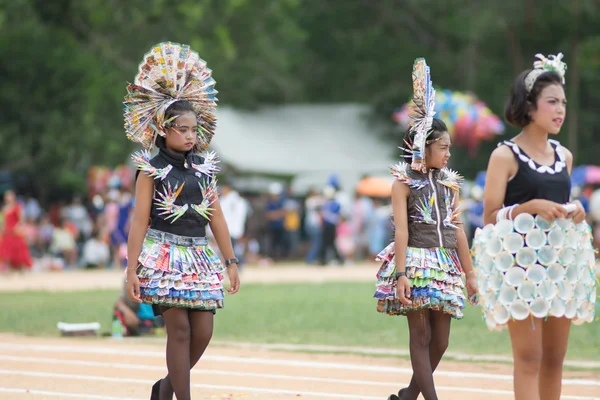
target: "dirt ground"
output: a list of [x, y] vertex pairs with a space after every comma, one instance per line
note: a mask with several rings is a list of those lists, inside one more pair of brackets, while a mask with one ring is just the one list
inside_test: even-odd
[[[123, 286], [124, 270], [110, 269], [108, 270], [89, 270], [47, 271], [37, 271], [29, 273], [15, 272], [0, 275], [0, 292], [8, 292], [28, 290], [47, 290], [51, 291], [70, 290], [119, 289]], [[240, 274], [241, 284], [248, 283], [316, 282], [339, 281], [374, 281], [378, 266], [374, 263], [354, 265], [347, 267], [334, 266], [328, 267], [314, 267], [301, 264], [291, 264], [281, 267], [260, 267], [244, 268]]]
[[[97, 339], [55, 338], [34, 338], [0, 334], [0, 399], [103, 399], [147, 399], [153, 383], [165, 374], [164, 344], [157, 341]], [[360, 356], [290, 353], [263, 350], [254, 350], [211, 346], [192, 373], [192, 398], [197, 399], [232, 399], [239, 398], [276, 399], [304, 398], [311, 399], [386, 399], [388, 395], [410, 379], [410, 363], [406, 360]], [[512, 398], [511, 366], [498, 364], [455, 363], [442, 361], [435, 378], [441, 399], [456, 400], [499, 400]], [[600, 373], [584, 372], [565, 372], [563, 384], [563, 399], [591, 399], [600, 397]]]
[[[285, 352], [258, 346], [230, 347], [214, 342], [192, 372], [192, 398], [197, 399], [227, 399], [248, 398], [281, 400], [295, 398], [320, 399], [384, 399], [410, 381], [410, 361], [401, 358]], [[148, 399], [152, 384], [166, 373], [163, 341], [155, 339], [133, 340], [62, 338], [35, 338], [0, 333], [0, 399], [78, 399], [119, 400]], [[453, 362], [443, 360], [435, 376], [440, 399], [449, 400], [512, 399], [512, 365], [493, 363]], [[39, 272], [30, 274], [11, 274], [0, 279], [0, 291], [31, 290], [120, 289], [123, 277], [122, 271]], [[331, 280], [372, 280], [377, 267], [373, 265], [319, 268], [300, 266], [289, 266], [285, 268], [249, 268], [242, 273], [242, 282], [321, 282]], [[600, 399], [600, 372], [565, 372], [563, 383], [563, 399]]]

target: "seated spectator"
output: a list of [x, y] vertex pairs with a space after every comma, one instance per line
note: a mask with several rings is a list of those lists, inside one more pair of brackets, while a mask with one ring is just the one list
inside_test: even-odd
[[119, 319], [124, 328], [123, 336], [133, 336], [150, 335], [156, 333], [157, 328], [161, 329], [164, 328], [164, 321], [161, 316], [155, 317], [151, 305], [147, 304], [134, 302], [129, 299], [126, 290], [126, 285], [124, 285], [122, 292], [114, 305], [113, 315]]
[[69, 268], [77, 265], [77, 246], [74, 235], [72, 230], [68, 229], [65, 220], [61, 218], [60, 225], [54, 228], [52, 235], [52, 241], [50, 247], [51, 252], [56, 256], [64, 260], [64, 261]]
[[110, 250], [108, 244], [100, 236], [96, 231], [91, 238], [84, 243], [82, 258], [83, 264], [86, 268], [104, 268], [110, 263]]

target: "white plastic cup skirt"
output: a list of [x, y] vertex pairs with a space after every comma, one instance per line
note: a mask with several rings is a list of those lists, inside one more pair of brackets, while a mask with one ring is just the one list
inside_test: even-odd
[[539, 216], [534, 217], [528, 214], [519, 214], [513, 221], [504, 220], [477, 230], [473, 243], [474, 264], [480, 293], [480, 305], [484, 313], [488, 328], [498, 330], [504, 328], [509, 320], [523, 320], [529, 317], [544, 318], [550, 316], [571, 318], [575, 324], [593, 321], [595, 315], [596, 289], [596, 266], [590, 227], [585, 222], [575, 225], [570, 219], [561, 219], [550, 222]]

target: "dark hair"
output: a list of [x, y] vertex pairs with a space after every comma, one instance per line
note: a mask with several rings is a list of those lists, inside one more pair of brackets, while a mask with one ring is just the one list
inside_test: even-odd
[[[184, 113], [191, 112], [195, 114], [195, 110], [190, 102], [184, 100], [180, 100], [173, 103], [165, 110], [164, 119], [165, 121]], [[155, 140], [155, 145], [158, 147], [165, 147], [166, 145], [165, 138], [157, 134]]]
[[[431, 129], [429, 134], [427, 137], [427, 141], [435, 140], [442, 136], [443, 134], [448, 132], [447, 127], [443, 120], [437, 118], [433, 118]], [[412, 147], [414, 140], [415, 133], [409, 130], [405, 135], [404, 140], [402, 147], [408, 147], [408, 148]], [[431, 143], [427, 144], [426, 143], [426, 147], [430, 145]]]
[[551, 85], [563, 85], [561, 76], [557, 73], [553, 71], [544, 72], [538, 76], [530, 92], [526, 90], [525, 79], [532, 69], [523, 72], [515, 79], [504, 109], [504, 119], [509, 124], [521, 128], [531, 123], [530, 111], [537, 109], [537, 101], [540, 94], [545, 88]]

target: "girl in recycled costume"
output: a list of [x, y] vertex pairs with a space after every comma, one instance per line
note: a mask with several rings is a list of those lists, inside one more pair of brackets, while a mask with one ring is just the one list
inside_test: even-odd
[[465, 299], [463, 277], [468, 274], [467, 285], [469, 297], [475, 296], [475, 284], [467, 239], [461, 227], [458, 209], [459, 191], [462, 178], [455, 172], [446, 167], [450, 154], [451, 140], [444, 121], [434, 118], [434, 106], [435, 92], [431, 83], [429, 69], [424, 59], [416, 59], [413, 69], [414, 95], [410, 110], [411, 122], [406, 138], [405, 158], [412, 158], [411, 164], [401, 162], [391, 168], [392, 175], [396, 178], [392, 188], [392, 200], [396, 239], [377, 256], [383, 263], [377, 274], [377, 289], [374, 297], [378, 299], [377, 311], [386, 314], [407, 316], [410, 333], [410, 356], [414, 374], [408, 386], [389, 396], [388, 400], [416, 400], [420, 392], [426, 400], [438, 400], [433, 378], [434, 372], [448, 346], [451, 318], [462, 319]]
[[514, 138], [500, 143], [490, 157], [484, 193], [484, 228], [477, 231], [473, 244], [474, 262], [480, 299], [487, 326], [491, 329], [509, 328], [514, 360], [514, 390], [516, 400], [556, 400], [560, 399], [562, 370], [571, 325], [593, 321], [596, 296], [594, 251], [591, 244], [591, 229], [585, 222], [585, 211], [578, 201], [570, 202], [571, 183], [570, 178], [573, 162], [573, 155], [557, 141], [548, 137], [559, 134], [566, 115], [566, 102], [564, 88], [566, 67], [561, 54], [547, 58], [538, 53], [534, 68], [521, 73], [515, 80], [505, 107], [505, 120], [523, 130]]
[[[224, 292], [222, 282], [226, 268], [231, 286], [227, 291], [232, 295], [240, 289], [238, 271], [227, 226], [218, 200], [216, 174], [218, 170], [214, 153], [200, 155], [208, 146], [214, 133], [216, 99], [215, 82], [205, 62], [188, 46], [169, 42], [155, 45], [141, 63], [133, 84], [128, 85], [125, 101], [125, 130], [129, 139], [144, 146], [145, 150], [134, 155], [133, 159], [138, 169], [134, 214], [128, 241], [127, 290], [131, 300], [151, 304], [155, 313], [164, 317], [167, 333], [166, 359], [168, 375], [156, 382], [152, 389], [151, 399], [158, 400], [172, 399], [174, 393], [178, 400], [190, 400], [190, 372], [208, 345], [213, 332], [213, 317], [217, 309], [223, 307]], [[208, 245], [206, 233], [208, 223], [221, 252], [226, 260], [224, 264]], [[159, 153], [152, 158], [149, 151], [155, 144]]]

